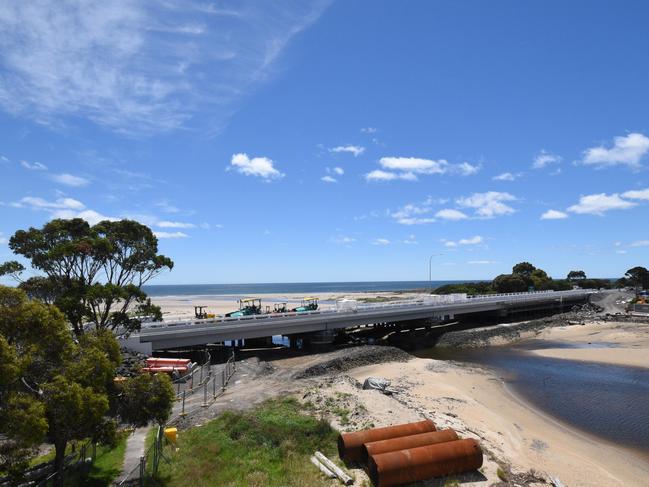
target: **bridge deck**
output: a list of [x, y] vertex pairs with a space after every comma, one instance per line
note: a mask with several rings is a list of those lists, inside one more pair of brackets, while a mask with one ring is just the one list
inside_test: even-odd
[[356, 310], [349, 311], [326, 310], [301, 313], [290, 313], [255, 315], [238, 318], [220, 318], [184, 321], [150, 323], [130, 339], [143, 343], [150, 342], [152, 349], [159, 349], [200, 345], [208, 343], [217, 343], [229, 340], [265, 337], [276, 335], [288, 335], [338, 329], [370, 324], [399, 322], [519, 308], [537, 305], [544, 306], [554, 306], [558, 303], [582, 300], [587, 299], [593, 290], [572, 290], [557, 292], [552, 291], [478, 296], [452, 302], [431, 303], [430, 298], [376, 305], [359, 305]]

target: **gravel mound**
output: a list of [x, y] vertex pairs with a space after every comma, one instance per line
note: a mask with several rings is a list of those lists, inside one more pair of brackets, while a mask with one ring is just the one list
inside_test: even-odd
[[404, 362], [413, 358], [412, 356], [400, 349], [388, 346], [378, 346], [374, 345], [357, 347], [341, 350], [327, 356], [323, 362], [311, 366], [295, 374], [293, 378], [301, 379], [331, 374], [344, 372], [357, 367], [393, 361]]
[[125, 348], [121, 348], [120, 352], [122, 357], [122, 364], [117, 368], [116, 373], [117, 376], [128, 377], [132, 377], [139, 374], [139, 369], [145, 366], [147, 356], [143, 354]]

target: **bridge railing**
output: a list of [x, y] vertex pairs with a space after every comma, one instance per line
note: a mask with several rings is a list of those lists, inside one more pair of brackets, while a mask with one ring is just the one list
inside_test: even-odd
[[480, 302], [510, 302], [533, 301], [549, 297], [560, 299], [566, 297], [580, 296], [596, 292], [596, 290], [587, 289], [585, 290], [553, 291], [539, 291], [520, 293], [505, 293], [486, 295], [467, 296], [462, 299], [450, 301], [444, 300], [436, 301], [437, 296], [427, 295], [421, 298], [384, 303], [360, 304], [353, 310], [338, 310], [334, 309], [303, 312], [293, 312], [253, 315], [238, 317], [227, 317], [220, 315], [214, 318], [178, 320], [171, 322], [159, 322], [146, 324], [139, 334], [155, 333], [160, 328], [190, 327], [195, 325], [208, 326], [216, 324], [236, 324], [250, 322], [279, 320], [287, 318], [308, 317], [316, 315], [331, 315], [352, 314], [361, 311], [366, 311], [412, 307], [419, 306], [444, 308], [449, 305]]

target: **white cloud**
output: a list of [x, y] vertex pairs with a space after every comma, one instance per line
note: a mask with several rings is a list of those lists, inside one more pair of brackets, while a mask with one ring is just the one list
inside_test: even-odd
[[429, 216], [434, 210], [434, 206], [447, 204], [449, 200], [446, 198], [436, 198], [429, 196], [422, 202], [415, 204], [407, 204], [395, 211], [388, 211], [388, 215], [394, 219], [397, 223], [407, 225], [415, 225], [426, 224], [435, 222], [438, 218], [449, 220], [459, 220], [468, 218], [465, 214], [458, 210], [452, 209], [444, 209], [440, 210], [433, 216]]
[[622, 195], [625, 198], [639, 200], [648, 200], [649, 202], [649, 188], [641, 190], [632, 190], [624, 192]]
[[615, 253], [618, 254], [627, 254], [627, 251], [625, 250], [615, 250]]
[[460, 239], [458, 243], [461, 245], [474, 245], [482, 243], [484, 240], [482, 236], [476, 236], [472, 237], [463, 239]]
[[51, 175], [51, 179], [57, 183], [73, 187], [81, 187], [87, 185], [89, 182], [89, 180], [85, 178], [65, 173], [61, 174]]
[[162, 200], [155, 203], [155, 206], [160, 208], [163, 212], [168, 213], [179, 213], [180, 209], [177, 207], [171, 204], [167, 201], [166, 200]]
[[559, 156], [549, 153], [543, 150], [535, 157], [532, 167], [535, 169], [540, 169], [544, 168], [549, 165], [554, 164], [559, 164], [563, 159]]
[[339, 175], [343, 175], [344, 173], [344, 169], [340, 167], [335, 167], [332, 170], [335, 174]]
[[373, 170], [365, 175], [367, 180], [380, 180], [384, 181], [399, 180], [403, 180], [414, 181], [418, 179], [418, 175], [426, 175], [455, 173], [466, 176], [475, 174], [480, 170], [480, 166], [475, 166], [465, 162], [458, 164], [451, 164], [447, 161], [443, 159], [436, 160], [412, 157], [389, 157], [383, 157], [378, 161], [382, 169]]
[[223, 225], [219, 224], [212, 224], [205, 222], [204, 222], [199, 225], [199, 226], [201, 229], [208, 230], [212, 228], [219, 229], [223, 228]]
[[330, 152], [339, 153], [351, 153], [356, 157], [364, 153], [365, 149], [363, 146], [347, 145], [345, 146], [339, 146], [329, 149]]
[[40, 171], [45, 171], [47, 170], [47, 166], [39, 162], [29, 163], [28, 161], [22, 160], [20, 162], [21, 166], [29, 170]]
[[424, 215], [431, 212], [431, 208], [432, 200], [429, 198], [421, 204], [408, 204], [396, 211], [390, 213], [390, 216], [394, 218], [398, 223], [406, 225], [413, 225], [431, 223], [437, 221], [433, 218], [425, 217], [421, 217], [418, 215]]
[[77, 200], [70, 198], [60, 198], [54, 201], [48, 201], [39, 197], [25, 197], [17, 202], [11, 204], [11, 206], [21, 208], [26, 208], [43, 211], [50, 213], [51, 218], [69, 219], [76, 218], [80, 218], [85, 220], [92, 225], [104, 220], [114, 221], [118, 219], [116, 218], [104, 215], [91, 209], [87, 209], [83, 203]]
[[509, 193], [489, 191], [484, 193], [475, 193], [468, 197], [458, 198], [455, 202], [462, 207], [474, 209], [477, 216], [484, 218], [489, 218], [514, 213], [514, 209], [504, 202], [516, 201], [515, 197]]
[[415, 235], [412, 234], [402, 241], [403, 244], [411, 245], [415, 245], [419, 243], [418, 242], [416, 239]]
[[476, 245], [480, 244], [484, 242], [484, 238], [481, 236], [476, 235], [476, 236], [468, 238], [464, 238], [457, 241], [446, 240], [442, 240], [445, 246], [451, 248], [456, 247], [460, 245]]
[[468, 261], [467, 264], [474, 265], [489, 265], [498, 263], [496, 261], [486, 260], [475, 260], [473, 261]]
[[4, 238], [4, 234], [0, 232], [0, 244], [7, 244], [8, 242], [8, 240], [5, 236]]
[[466, 219], [469, 217], [464, 213], [455, 209], [450, 209], [446, 208], [448, 209], [443, 209], [439, 211], [435, 214], [435, 217], [446, 220], [456, 221]]
[[366, 127], [360, 129], [361, 133], [372, 134], [376, 133], [377, 131], [377, 129], [373, 127]]
[[556, 210], [550, 209], [545, 212], [541, 215], [540, 219], [545, 220], [551, 220], [564, 219], [568, 218], [568, 215], [564, 212]]
[[0, 105], [9, 112], [47, 124], [59, 124], [74, 117], [86, 118], [98, 124], [120, 132], [156, 132], [193, 124], [198, 113], [207, 110], [211, 115], [200, 120], [217, 127], [236, 110], [235, 103], [272, 74], [273, 65], [293, 37], [315, 22], [329, 4], [328, 0], [253, 3], [245, 0], [236, 3], [236, 10], [215, 8], [210, 3], [169, 0], [161, 2], [108, 2], [97, 0], [43, 0], [36, 2], [1, 2], [0, 7], [0, 69], [4, 73], [0, 89]]
[[377, 238], [371, 243], [374, 245], [383, 246], [388, 245], [390, 244], [390, 240], [383, 238]]
[[4, 162], [5, 163], [9, 163], [10, 161], [11, 160], [7, 157], [3, 155], [0, 155], [0, 161]]
[[398, 224], [409, 225], [421, 225], [433, 223], [437, 220], [435, 218], [425, 217], [405, 217], [397, 219]]
[[579, 203], [568, 208], [569, 212], [580, 214], [584, 214], [603, 215], [605, 211], [628, 209], [637, 205], [635, 203], [624, 200], [617, 194], [608, 195], [603, 193], [580, 197]]
[[464, 162], [457, 165], [453, 166], [453, 170], [459, 172], [461, 175], [466, 176], [473, 175], [479, 172], [482, 166], [476, 165], [472, 165], [467, 162]]
[[167, 239], [186, 238], [189, 236], [188, 235], [180, 231], [174, 232], [156, 231], [158, 232], [154, 232], [155, 236], [160, 239]]
[[365, 179], [369, 181], [390, 181], [399, 179], [403, 180], [412, 181], [417, 181], [417, 176], [411, 172], [401, 173], [396, 173], [377, 169], [370, 172], [365, 175]]
[[436, 160], [408, 157], [383, 157], [379, 160], [379, 164], [385, 169], [403, 171], [421, 174], [444, 174], [448, 169], [448, 162], [444, 160]]
[[510, 172], [506, 172], [500, 174], [493, 177], [492, 176], [492, 180], [497, 181], [513, 181], [518, 177]]
[[77, 212], [70, 210], [57, 210], [53, 212], [52, 217], [54, 218], [67, 219], [80, 218], [86, 221], [91, 225], [94, 225], [100, 222], [105, 220], [112, 221], [117, 221], [117, 218], [104, 215], [93, 210], [88, 209], [81, 211]]
[[630, 244], [629, 246], [632, 247], [644, 247], [649, 246], [649, 240], [639, 240], [641, 241], [636, 241]]
[[157, 226], [161, 228], [183, 228], [181, 229], [195, 228], [196, 226], [195, 224], [186, 222], [168, 221], [160, 221], [156, 223], [156, 227]]
[[272, 160], [265, 157], [259, 157], [249, 158], [247, 154], [243, 153], [237, 153], [232, 156], [230, 167], [235, 169], [242, 174], [261, 177], [266, 180], [277, 179], [285, 176], [275, 168]]
[[53, 210], [58, 209], [79, 210], [84, 209], [85, 205], [79, 201], [71, 198], [60, 198], [54, 201], [48, 201], [39, 197], [32, 197], [28, 196], [23, 198], [18, 202], [12, 203], [11, 206], [18, 207], [26, 207], [39, 210]]
[[337, 179], [333, 178], [332, 176], [326, 175], [321, 178], [321, 179], [323, 182], [330, 183], [334, 183], [338, 182]]
[[609, 148], [601, 146], [591, 148], [584, 150], [584, 156], [581, 162], [586, 165], [593, 165], [598, 167], [602, 167], [618, 165], [627, 165], [631, 167], [638, 167], [642, 158], [649, 152], [649, 138], [640, 133], [631, 133], [626, 136], [621, 136], [615, 137], [613, 147]]
[[356, 239], [355, 238], [343, 235], [339, 235], [330, 239], [330, 241], [336, 244], [343, 245], [348, 245], [356, 241]]
[[449, 220], [459, 220], [467, 217], [463, 213], [457, 210], [449, 209], [445, 209], [438, 211], [434, 216], [427, 216], [433, 212], [433, 207], [436, 205], [446, 204], [448, 200], [444, 198], [434, 198], [429, 196], [423, 202], [416, 204], [407, 204], [395, 211], [388, 212], [388, 215], [394, 219], [397, 223], [405, 225], [419, 225], [433, 223], [439, 218]]

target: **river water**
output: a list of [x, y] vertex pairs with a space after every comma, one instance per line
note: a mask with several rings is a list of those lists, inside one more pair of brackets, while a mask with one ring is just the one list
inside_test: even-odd
[[[530, 349], [575, 347], [571, 344], [546, 342], [537, 339], [511, 346], [470, 349], [432, 348], [414, 353], [420, 357], [457, 361], [485, 366], [496, 371], [505, 381], [509, 388], [536, 408], [575, 428], [633, 450], [649, 461], [649, 369], [548, 358], [529, 353]], [[577, 344], [576, 347], [606, 347], [614, 345], [606, 343]]]

